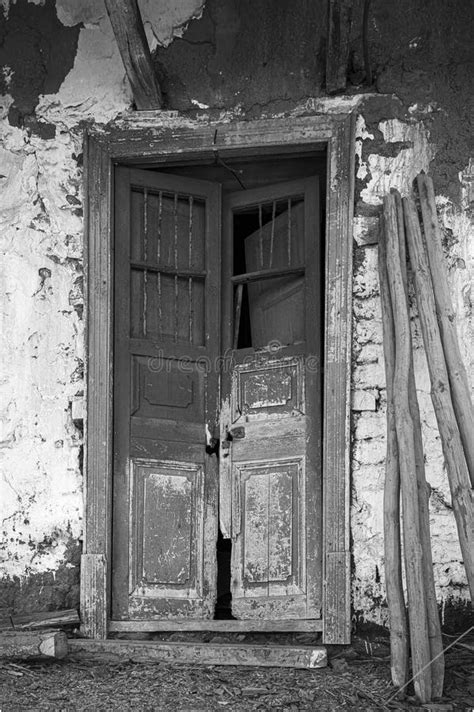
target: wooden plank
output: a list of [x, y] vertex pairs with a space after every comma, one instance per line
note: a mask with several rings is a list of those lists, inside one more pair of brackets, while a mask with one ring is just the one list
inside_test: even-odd
[[159, 620], [137, 621], [110, 621], [109, 632], [145, 632], [204, 631], [230, 633], [240, 632], [322, 632], [322, 619], [292, 619], [270, 620], [261, 619], [247, 620], [230, 620]]
[[[444, 664], [443, 645], [440, 620], [436, 595], [433, 567], [431, 544], [429, 503], [430, 489], [425, 477], [424, 456], [421, 421], [415, 382], [412, 348], [410, 351], [410, 359], [408, 377], [408, 395], [410, 414], [412, 418], [415, 453], [415, 464], [418, 492], [418, 500], [423, 569], [429, 642], [431, 663], [431, 686], [432, 696], [435, 700], [443, 695], [444, 677]], [[406, 244], [403, 213], [401, 197], [398, 191], [392, 191], [395, 197], [400, 247], [400, 260], [405, 293], [407, 311], [409, 314], [408, 291], [408, 282], [406, 260]]]
[[66, 635], [63, 631], [53, 630], [45, 630], [41, 631], [4, 631], [0, 632], [0, 658], [7, 657], [23, 658], [36, 657], [47, 657], [64, 658], [68, 652], [68, 643]]
[[391, 674], [393, 686], [400, 688], [404, 686], [408, 678], [408, 630], [405, 600], [403, 589], [401, 547], [400, 510], [400, 478], [397, 437], [395, 423], [393, 384], [395, 365], [395, 335], [392, 305], [390, 294], [386, 261], [386, 238], [381, 230], [378, 251], [378, 264], [382, 315], [387, 407], [387, 429], [384, 497], [384, 532], [385, 588], [388, 605], [390, 622]]
[[396, 344], [395, 349], [396, 354], [393, 387], [395, 422], [398, 445], [403, 514], [403, 532], [406, 581], [408, 596], [408, 611], [411, 648], [412, 670], [416, 695], [424, 703], [431, 701], [431, 678], [427, 615], [425, 603], [426, 599], [422, 556], [417, 482], [414, 476], [416, 460], [412, 418], [409, 407], [408, 382], [411, 348], [410, 323], [400, 261], [400, 241], [395, 198], [393, 194], [384, 197], [384, 220], [387, 254], [387, 270], [393, 311]]
[[245, 284], [251, 282], [264, 280], [284, 276], [299, 275], [303, 275], [305, 270], [301, 267], [293, 267], [295, 268], [265, 269], [249, 273], [241, 274], [231, 277], [231, 282], [234, 284]]
[[112, 312], [111, 209], [112, 168], [107, 146], [99, 142], [90, 135], [86, 135], [84, 150], [85, 184], [85, 243], [86, 247], [85, 264], [85, 302], [87, 317], [87, 357], [85, 364], [87, 415], [84, 425], [85, 456], [84, 461], [84, 497], [86, 503], [84, 525], [84, 554], [81, 561], [81, 618], [83, 635], [105, 637], [108, 605], [108, 592], [106, 582], [111, 536], [112, 417]]
[[35, 629], [48, 628], [62, 626], [78, 626], [80, 622], [79, 616], [76, 609], [67, 609], [67, 610], [47, 612], [41, 612], [18, 616], [12, 616], [8, 618], [0, 619], [0, 630], [11, 629], [19, 630], [26, 629]]
[[428, 259], [431, 272], [435, 304], [451, 390], [453, 405], [469, 472], [471, 485], [474, 489], [474, 411], [470, 393], [470, 386], [459, 346], [456, 328], [456, 315], [453, 309], [442, 245], [441, 232], [437, 217], [433, 181], [429, 176], [421, 174], [416, 178], [420, 200]]
[[328, 34], [326, 58], [326, 90], [328, 94], [331, 94], [344, 91], [346, 87], [350, 44], [350, 38], [351, 24], [353, 0], [329, 0]]
[[445, 459], [459, 539], [471, 597], [474, 601], [474, 503], [468, 469], [452, 402], [448, 376], [438, 323], [428, 260], [423, 242], [415, 205], [412, 199], [403, 198], [403, 203], [410, 258], [413, 269], [418, 308], [431, 382], [431, 396], [437, 420]]
[[350, 423], [351, 344], [352, 292], [352, 238], [355, 124], [353, 116], [338, 124], [329, 146], [329, 162], [326, 243], [326, 270], [325, 363], [323, 433], [324, 546], [326, 550], [325, 593], [323, 612], [325, 627], [323, 643], [346, 644], [350, 642], [350, 612], [349, 519]]
[[81, 606], [81, 634], [87, 637], [105, 639], [107, 635], [108, 602], [108, 571], [106, 559], [103, 554], [82, 554], [81, 561], [80, 602]]
[[160, 109], [162, 105], [162, 94], [152, 60], [137, 0], [104, 0], [116, 39], [128, 79], [130, 83], [137, 110], [145, 110]]
[[350, 577], [348, 573], [350, 566], [350, 551], [345, 552], [327, 552], [325, 558], [324, 591], [324, 600], [323, 619], [324, 623], [323, 634], [323, 643], [328, 644], [342, 644], [350, 642], [350, 631], [346, 631], [346, 619], [343, 615], [350, 601]]
[[322, 668], [327, 665], [327, 656], [325, 646], [294, 646], [190, 643], [147, 641], [127, 641], [117, 640], [97, 641], [74, 639], [69, 642], [71, 660], [85, 660], [106, 657], [110, 659], [128, 660], [134, 662], [160, 662], [180, 664], [233, 665], [257, 667], [284, 667], [309, 669]]

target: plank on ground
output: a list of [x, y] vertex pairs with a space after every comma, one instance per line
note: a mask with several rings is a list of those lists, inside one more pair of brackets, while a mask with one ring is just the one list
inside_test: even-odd
[[49, 628], [54, 627], [74, 625], [79, 626], [80, 621], [78, 613], [76, 609], [68, 609], [66, 610], [47, 612], [41, 612], [18, 616], [18, 615], [0, 619], [0, 630], [8, 630]]
[[39, 657], [49, 657], [62, 658], [66, 656], [68, 652], [68, 641], [66, 635], [63, 631], [53, 630], [43, 630], [41, 631], [4, 631], [0, 632], [0, 657], [16, 657], [20, 658]]
[[137, 662], [159, 662], [212, 665], [236, 665], [260, 667], [282, 667], [312, 669], [325, 667], [327, 663], [326, 647], [320, 646], [293, 646], [193, 643], [149, 641], [96, 640], [74, 639], [69, 642], [70, 658], [75, 659], [92, 659], [97, 658], [122, 659]]

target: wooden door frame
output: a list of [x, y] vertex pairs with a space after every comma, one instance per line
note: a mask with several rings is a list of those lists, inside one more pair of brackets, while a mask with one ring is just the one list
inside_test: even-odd
[[159, 112], [136, 112], [109, 127], [89, 130], [85, 134], [84, 157], [86, 314], [86, 357], [87, 411], [85, 426], [84, 538], [81, 562], [81, 631], [86, 637], [103, 639], [107, 637], [110, 614], [112, 511], [111, 499], [113, 450], [112, 436], [113, 278], [113, 171], [116, 164], [165, 164], [171, 162], [213, 162], [217, 149], [220, 156], [276, 154], [292, 151], [310, 151], [312, 147], [327, 146], [326, 250], [325, 261], [325, 323], [323, 453], [323, 642], [327, 644], [350, 643], [349, 469], [350, 465], [350, 398], [353, 198], [354, 188], [355, 114], [321, 115], [224, 123], [186, 120]]

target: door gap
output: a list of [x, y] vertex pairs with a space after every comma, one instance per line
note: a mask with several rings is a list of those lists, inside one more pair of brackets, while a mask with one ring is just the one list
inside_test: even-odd
[[231, 576], [231, 566], [232, 540], [223, 536], [219, 527], [218, 537], [216, 545], [217, 561], [217, 598], [214, 615], [214, 620], [236, 620], [232, 613]]

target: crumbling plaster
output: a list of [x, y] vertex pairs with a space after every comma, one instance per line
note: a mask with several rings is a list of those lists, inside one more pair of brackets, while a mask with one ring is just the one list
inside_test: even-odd
[[[82, 310], [82, 132], [84, 124], [104, 124], [130, 109], [132, 99], [102, 0], [56, 0], [57, 17], [64, 26], [79, 29], [73, 64], [56, 92], [38, 94], [35, 112], [12, 126], [11, 113], [16, 98], [6, 93], [0, 103], [0, 239], [4, 256], [1, 291], [6, 295], [2, 305], [1, 378], [2, 464], [3, 575], [26, 586], [31, 578], [78, 564], [68, 553], [81, 537], [83, 507], [81, 461], [82, 434], [74, 412], [82, 402], [84, 349]], [[328, 99], [322, 96], [308, 97], [304, 96], [277, 109], [276, 102], [258, 107], [262, 115], [275, 116], [278, 109], [301, 114], [355, 109], [360, 102], [357, 130], [357, 169], [354, 241], [351, 530], [353, 558], [353, 605], [358, 617], [385, 623], [382, 516], [385, 440], [385, 393], [376, 245], [382, 196], [393, 186], [406, 195], [417, 172], [434, 166], [439, 145], [433, 119], [440, 111], [426, 104], [415, 107], [356, 95]], [[440, 601], [468, 598], [440, 445], [429, 393], [430, 389], [413, 294], [411, 300], [416, 373], [427, 459], [427, 477], [433, 491], [430, 502], [436, 582]], [[454, 203], [452, 181], [449, 196], [438, 194], [437, 201], [445, 232], [445, 246], [461, 344], [473, 380], [471, 280], [474, 273], [472, 208], [474, 168], [466, 156], [458, 182], [462, 199]], [[173, 48], [172, 38], [184, 36], [188, 21], [201, 17], [205, 4], [196, 0], [145, 0], [141, 4], [150, 45]], [[222, 120], [246, 117], [238, 96], [233, 105], [228, 95], [217, 113]], [[199, 107], [203, 99], [216, 107], [208, 88], [202, 94], [198, 86], [192, 104]], [[174, 126], [193, 126], [193, 117], [163, 118]], [[13, 79], [9, 66], [2, 69], [7, 93]], [[217, 115], [212, 110], [196, 117], [200, 122]], [[54, 601], [56, 606], [65, 605], [66, 597]], [[11, 596], [0, 607], [13, 605]], [[387, 85], [388, 67], [381, 76]]]

